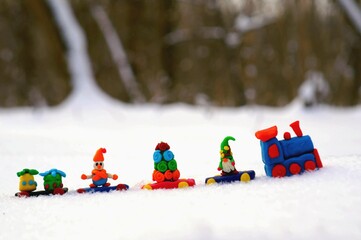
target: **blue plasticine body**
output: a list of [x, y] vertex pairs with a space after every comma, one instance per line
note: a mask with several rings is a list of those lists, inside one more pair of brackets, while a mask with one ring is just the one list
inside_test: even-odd
[[[299, 173], [303, 173], [305, 171], [304, 168], [304, 163], [309, 160], [313, 161], [316, 165], [316, 161], [314, 155], [315, 154], [308, 153], [310, 154], [305, 154], [299, 157], [296, 157], [288, 159], [283, 162], [282, 161], [282, 165], [286, 167], [286, 176], [290, 176], [294, 175], [289, 171], [289, 166], [294, 163], [295, 163], [299, 164], [301, 168], [301, 172]], [[273, 168], [278, 164], [275, 164], [271, 165], [265, 165], [265, 171], [267, 176], [272, 177], [272, 172]]]
[[309, 153], [307, 154], [301, 155], [301, 156], [288, 159], [284, 162], [285, 168], [286, 166], [287, 171], [286, 175], [289, 176], [293, 175], [293, 174], [289, 172], [289, 166], [294, 163], [300, 164], [301, 170], [300, 174], [301, 173], [305, 171], [304, 168], [304, 163], [309, 160], [313, 161], [316, 164], [315, 158], [313, 154]]
[[[293, 174], [289, 171], [289, 167], [292, 163], [296, 163], [300, 165], [301, 169], [300, 173], [304, 172], [304, 165], [307, 160], [310, 160], [316, 163], [315, 157], [313, 153], [314, 147], [311, 138], [307, 135], [308, 136], [296, 137], [286, 140], [282, 140], [280, 141], [276, 138], [272, 138], [265, 142], [260, 141], [262, 155], [262, 159], [265, 165], [264, 168], [267, 176], [272, 177], [272, 170], [276, 165], [281, 164], [286, 167], [286, 176], [292, 176]], [[276, 144], [279, 150], [279, 156], [276, 158], [271, 158], [268, 153], [268, 149], [272, 144]]]
[[306, 171], [312, 171], [323, 167], [322, 163], [317, 150], [314, 146], [310, 136], [302, 134], [297, 122], [290, 125], [294, 130], [297, 136], [290, 139], [290, 134], [286, 135], [284, 140], [278, 140], [276, 137], [277, 132], [271, 131], [271, 128], [258, 131], [255, 136], [262, 141], [260, 141], [262, 160], [265, 165], [264, 168], [267, 176], [276, 177], [291, 176], [295, 174], [300, 174]]
[[288, 140], [283, 140], [279, 141], [282, 147], [281, 149], [283, 150], [284, 158], [287, 159], [307, 153], [309, 153], [313, 152], [314, 147], [311, 139], [310, 136], [306, 135], [306, 136], [299, 137], [295, 137]]
[[98, 187], [103, 185], [106, 184], [108, 179], [106, 178], [102, 178], [96, 181], [92, 180], [94, 185], [96, 185]]
[[260, 141], [261, 148], [262, 160], [263, 161], [265, 165], [273, 165], [277, 163], [281, 163], [285, 160], [284, 159], [283, 151], [279, 151], [279, 156], [275, 158], [270, 158], [268, 154], [269, 145], [270, 146], [274, 144], [279, 148], [277, 149], [281, 149], [281, 146], [277, 138], [272, 138], [266, 142], [264, 142]]

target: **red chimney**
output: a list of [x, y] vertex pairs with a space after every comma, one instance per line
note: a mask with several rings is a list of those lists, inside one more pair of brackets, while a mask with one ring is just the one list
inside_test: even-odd
[[298, 137], [302, 137], [303, 135], [302, 131], [301, 130], [299, 125], [299, 121], [298, 120], [290, 124], [290, 126], [293, 130], [297, 136]]

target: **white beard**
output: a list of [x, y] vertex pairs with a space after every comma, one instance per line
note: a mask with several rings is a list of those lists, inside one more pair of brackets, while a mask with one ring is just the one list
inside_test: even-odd
[[232, 164], [231, 161], [228, 160], [227, 162], [223, 162], [222, 160], [222, 163], [223, 171], [228, 173], [235, 170], [235, 168]]

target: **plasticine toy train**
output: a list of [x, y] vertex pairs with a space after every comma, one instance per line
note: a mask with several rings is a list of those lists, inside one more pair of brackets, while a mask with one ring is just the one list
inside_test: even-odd
[[[299, 125], [299, 120], [289, 124], [297, 136], [292, 138], [289, 132], [284, 132], [284, 140], [277, 140], [278, 130], [276, 125], [269, 128], [257, 131], [255, 135], [260, 141], [262, 160], [265, 164], [264, 168], [267, 176], [272, 177], [279, 177], [290, 176], [302, 173], [306, 171], [312, 171], [323, 167], [318, 151], [314, 147], [312, 140], [308, 135], [304, 136]], [[195, 180], [191, 178], [187, 179], [180, 178], [180, 172], [173, 154], [168, 144], [164, 142], [159, 142], [156, 147], [153, 155], [154, 167], [152, 176], [154, 183], [145, 184], [142, 188], [147, 190], [164, 189], [184, 188], [196, 185]], [[33, 175], [37, 175], [39, 171], [32, 169], [25, 169], [17, 173], [20, 179], [19, 188], [20, 191], [14, 195], [21, 197], [58, 194], [62, 195], [68, 191], [68, 188], [63, 188], [62, 177], [65, 177], [65, 173], [56, 169], [52, 169], [46, 172], [40, 174], [44, 179], [44, 187], [45, 191], [35, 191], [37, 184], [34, 179]], [[218, 170], [222, 172], [220, 175], [209, 177], [205, 179], [205, 184], [225, 183], [238, 181], [243, 182], [248, 182], [255, 179], [255, 171], [251, 170], [242, 171], [238, 171], [235, 166], [235, 162], [231, 148], [229, 144], [229, 140], [236, 141], [232, 136], [228, 136], [221, 142], [220, 149], [220, 157], [218, 166]], [[106, 179], [110, 178], [117, 181], [118, 176], [107, 172], [104, 168], [104, 158], [105, 148], [99, 148], [96, 152], [93, 158], [93, 169], [90, 175], [82, 174], [80, 179], [93, 179], [89, 188], [81, 188], [76, 191], [79, 193], [107, 192], [115, 190], [121, 191], [129, 188], [128, 184], [119, 184], [115, 186], [110, 186]]]
[[311, 139], [309, 135], [304, 136], [299, 125], [299, 120], [289, 124], [297, 136], [292, 138], [289, 132], [284, 132], [284, 140], [279, 141], [276, 137], [278, 133], [277, 126], [275, 126], [262, 130], [256, 132], [256, 137], [260, 140], [262, 159], [265, 165], [264, 168], [267, 176], [274, 177], [281, 177], [299, 174], [305, 171], [311, 171], [323, 167], [322, 163], [317, 150], [314, 147]]

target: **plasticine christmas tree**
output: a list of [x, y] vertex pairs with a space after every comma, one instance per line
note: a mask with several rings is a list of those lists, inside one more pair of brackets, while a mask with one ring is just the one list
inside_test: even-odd
[[153, 180], [159, 183], [161, 182], [168, 181], [176, 181], [180, 178], [180, 173], [178, 169], [177, 168], [177, 163], [175, 159], [174, 160], [174, 155], [172, 151], [169, 151], [170, 147], [167, 143], [163, 142], [159, 142], [161, 143], [158, 143], [155, 149], [153, 156], [154, 163]]

